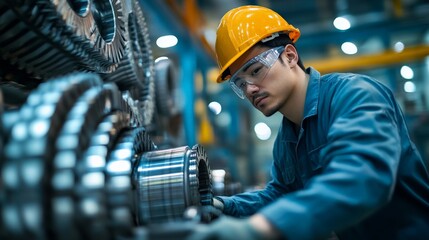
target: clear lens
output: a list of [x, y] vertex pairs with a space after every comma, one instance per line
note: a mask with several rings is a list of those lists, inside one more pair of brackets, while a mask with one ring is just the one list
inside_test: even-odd
[[240, 98], [244, 99], [244, 93], [248, 84], [256, 84], [263, 80], [275, 62], [278, 58], [284, 47], [277, 47], [264, 52], [250, 60], [246, 63], [235, 73], [231, 77], [229, 81], [231, 86], [234, 91]]

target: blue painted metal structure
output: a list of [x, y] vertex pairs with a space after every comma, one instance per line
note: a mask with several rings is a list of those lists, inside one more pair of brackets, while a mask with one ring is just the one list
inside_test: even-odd
[[199, 40], [194, 38], [177, 17], [172, 14], [171, 9], [162, 2], [164, 1], [150, 0], [140, 0], [141, 5], [148, 21], [156, 22], [157, 29], [149, 29], [152, 34], [151, 38], [169, 34], [176, 35], [179, 39], [178, 45], [170, 49], [169, 49], [172, 53], [176, 53], [179, 58], [179, 63], [180, 75], [179, 79], [180, 85], [184, 98], [184, 105], [183, 116], [186, 144], [191, 146], [197, 143], [196, 136], [196, 125], [194, 113], [195, 92], [194, 85], [194, 73], [201, 68], [207, 68], [207, 65], [214, 65], [214, 60], [209, 56]]

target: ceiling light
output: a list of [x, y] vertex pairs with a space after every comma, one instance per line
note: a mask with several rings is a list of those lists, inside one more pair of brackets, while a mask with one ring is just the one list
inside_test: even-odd
[[401, 52], [403, 51], [405, 46], [404, 45], [402, 42], [396, 42], [394, 46], [394, 51], [397, 52]]
[[414, 75], [414, 73], [412, 69], [408, 66], [404, 65], [403, 67], [402, 65], [400, 72], [401, 76], [405, 79], [412, 79]]
[[347, 18], [343, 17], [338, 17], [334, 19], [333, 24], [335, 27], [336, 28], [340, 30], [345, 30], [349, 29], [351, 25], [349, 20]]
[[416, 91], [416, 87], [414, 83], [412, 81], [408, 81], [404, 83], [404, 91], [408, 93], [412, 93]]
[[267, 124], [263, 123], [257, 123], [254, 128], [256, 135], [260, 140], [266, 140], [270, 138], [271, 134], [271, 130]]
[[346, 54], [353, 55], [351, 54], [356, 54], [358, 50], [356, 45], [354, 43], [348, 42], [344, 42], [341, 46], [342, 51]]
[[215, 120], [216, 124], [221, 127], [228, 127], [231, 123], [231, 115], [229, 113], [225, 112], [221, 112]]
[[178, 42], [178, 40], [176, 36], [172, 35], [167, 35], [159, 37], [156, 41], [157, 46], [161, 48], [167, 48], [175, 46]]
[[221, 107], [220, 103], [213, 101], [214, 102], [210, 102], [208, 106], [211, 111], [216, 115], [217, 115], [222, 111], [222, 107]]

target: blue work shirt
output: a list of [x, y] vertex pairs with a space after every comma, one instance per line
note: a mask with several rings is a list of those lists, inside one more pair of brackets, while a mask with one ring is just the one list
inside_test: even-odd
[[258, 213], [266, 217], [271, 224], [289, 240], [322, 239], [334, 232], [341, 239], [390, 239], [429, 239], [429, 164], [423, 161], [415, 146], [411, 141], [403, 115], [392, 93], [387, 87], [367, 76], [347, 73], [334, 73], [321, 76], [315, 69], [309, 68], [305, 71], [310, 74], [304, 109], [304, 117], [298, 132], [292, 122], [284, 118], [273, 148], [274, 159], [271, 171], [272, 179], [263, 190], [239, 194], [231, 197], [221, 197], [225, 206], [224, 214], [243, 217]]

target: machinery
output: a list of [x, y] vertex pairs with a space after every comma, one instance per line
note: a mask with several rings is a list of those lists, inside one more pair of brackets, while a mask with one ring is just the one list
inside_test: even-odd
[[149, 129], [159, 125], [153, 124], [153, 120], [168, 110], [159, 111], [156, 106], [168, 106], [168, 96], [156, 96], [155, 91], [168, 94], [168, 85], [156, 86], [154, 79], [155, 69], [143, 12], [137, 0], [83, 0], [79, 1], [61, 0], [0, 0], [0, 209], [0, 239], [158, 239], [183, 238], [201, 223], [207, 223], [219, 215], [212, 206], [213, 191], [210, 167], [205, 150], [201, 145], [159, 148], [151, 139]]

